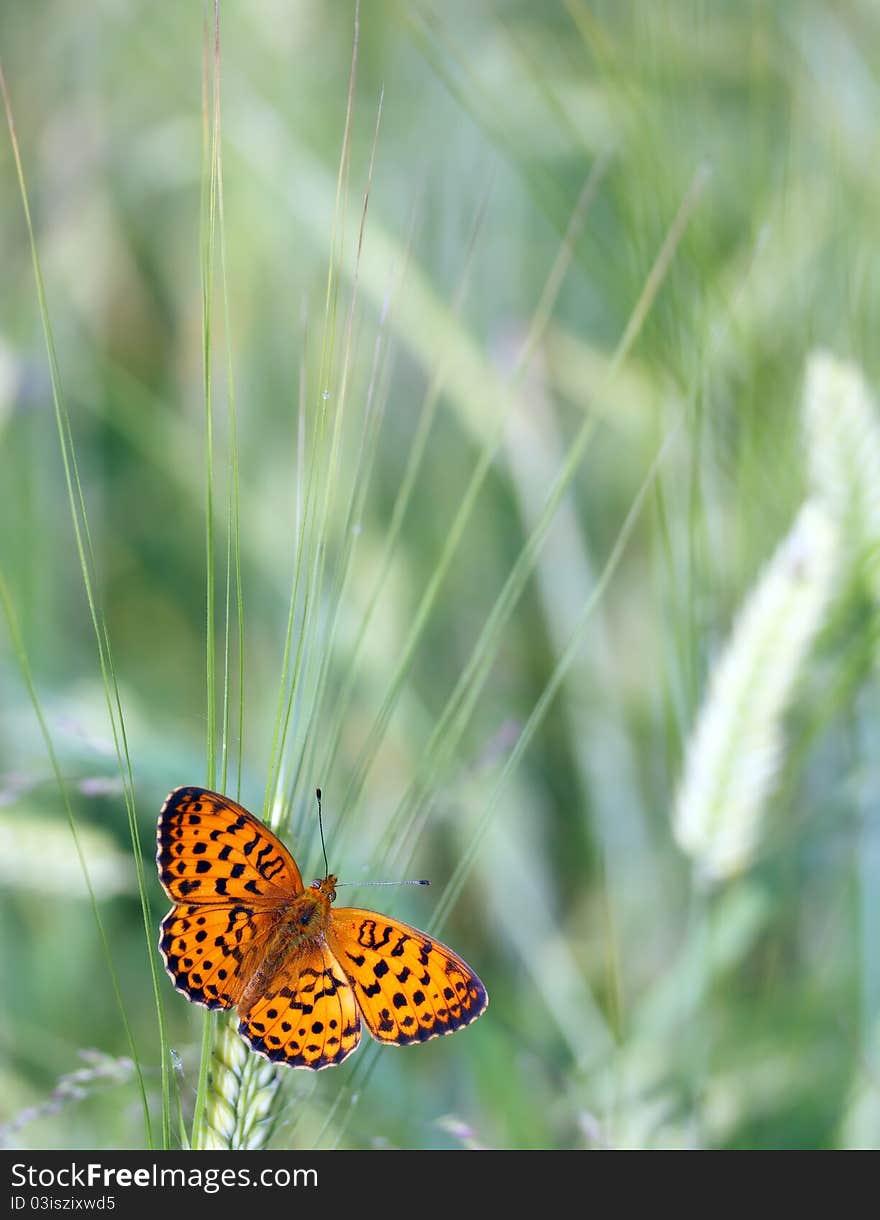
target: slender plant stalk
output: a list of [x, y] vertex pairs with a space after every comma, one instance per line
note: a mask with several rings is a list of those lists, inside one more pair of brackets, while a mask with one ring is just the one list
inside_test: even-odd
[[[880, 426], [875, 402], [860, 368], [823, 351], [815, 351], [808, 360], [805, 382], [803, 413], [809, 477], [814, 492], [837, 523], [844, 579], [837, 582], [845, 588], [847, 568], [866, 589], [876, 608], [880, 605]], [[877, 1060], [880, 1010], [880, 958], [875, 931], [880, 904], [880, 841], [872, 790], [873, 729], [878, 709], [876, 694], [868, 691], [860, 702], [856, 723], [865, 778], [858, 785], [855, 798], [860, 817], [860, 847], [857, 854], [860, 916], [861, 1022], [862, 1055], [866, 1065]], [[864, 1146], [872, 1131], [880, 1131], [876, 1081], [870, 1081], [870, 1067], [858, 1073], [853, 1099], [841, 1127], [845, 1145]], [[876, 629], [868, 636], [875, 676], [880, 658]], [[860, 664], [854, 670], [860, 679], [865, 674]], [[860, 638], [858, 652], [865, 647]]]
[[[206, 752], [206, 786], [216, 788], [217, 764], [216, 643], [215, 620], [213, 383], [213, 308], [215, 247], [217, 231], [219, 177], [220, 103], [220, 37], [219, 0], [214, 0], [212, 23], [205, 22], [203, 89], [203, 151], [204, 161], [202, 204], [201, 249], [203, 400], [204, 404], [205, 516]], [[209, 1086], [209, 1065], [214, 1032], [214, 1018], [207, 1012], [204, 1017], [197, 1089], [193, 1115], [191, 1147], [201, 1147], [207, 1091]]]
[[676, 429], [674, 429], [661, 447], [650, 466], [620, 528], [611, 551], [595, 584], [583, 606], [568, 641], [521, 730], [494, 784], [481, 816], [480, 822], [471, 837], [438, 901], [429, 926], [430, 931], [439, 934], [457, 902], [506, 789], [580, 651], [586, 630], [610, 584], [624, 554], [647, 497], [655, 482]]
[[[444, 580], [467, 526], [486, 478], [501, 446], [507, 414], [517, 400], [513, 391], [526, 372], [531, 355], [545, 328], [588, 210], [608, 163], [601, 158], [592, 168], [572, 215], [566, 238], [554, 263], [510, 379], [508, 399], [481, 451], [438, 561], [418, 606], [386, 694], [360, 752], [342, 802], [340, 822], [349, 814], [363, 787], [387, 726]], [[424, 753], [433, 778], [434, 745], [444, 736], [447, 724], [442, 720], [436, 727]], [[394, 839], [396, 826], [408, 817], [413, 807], [412, 798], [404, 798], [389, 829], [390, 838]], [[443, 714], [451, 714], [461, 689], [469, 685], [469, 674], [461, 675]], [[480, 639], [499, 638], [493, 621], [484, 626]], [[592, 432], [592, 424], [586, 434], [585, 441]]]
[[[329, 596], [330, 620], [321, 650], [318, 675], [314, 685], [312, 722], [320, 722], [326, 710], [334, 716], [330, 737], [341, 730], [343, 715], [340, 706], [345, 696], [341, 693], [334, 696], [332, 709], [326, 709], [328, 690], [335, 652], [340, 607], [344, 604], [369, 477], [378, 445], [388, 388], [387, 330], [390, 300], [386, 300], [375, 341], [371, 372], [367, 389], [359, 447], [343, 529], [343, 548], [337, 568], [334, 586]], [[299, 748], [293, 750], [294, 768], [286, 799], [287, 810], [293, 809], [306, 775], [319, 776], [330, 773], [330, 763], [318, 764], [315, 758], [322, 742], [321, 734], [307, 732]], [[308, 852], [314, 837], [314, 822], [311, 831], [302, 838], [304, 851]], [[346, 686], [350, 691], [354, 660], [346, 668]], [[334, 755], [328, 748], [322, 755], [330, 760]]]
[[[307, 747], [299, 737], [295, 723], [291, 742], [291, 713], [294, 707], [294, 690], [300, 690], [299, 708], [301, 720], [303, 710], [308, 704], [310, 725], [317, 718], [321, 693], [326, 675], [341, 590], [338, 581], [330, 599], [329, 622], [323, 624], [323, 637], [318, 647], [317, 631], [321, 628], [316, 615], [307, 636], [309, 618], [304, 608], [297, 658], [290, 687], [281, 740], [293, 755], [294, 770], [282, 816], [282, 826], [288, 823]], [[382, 105], [380, 98], [361, 216], [354, 280], [348, 312], [341, 362], [340, 385], [326, 470], [323, 501], [317, 524], [318, 545], [314, 549], [308, 586], [316, 603], [322, 605], [327, 546], [323, 542], [329, 535], [331, 505], [334, 501], [340, 463], [341, 445], [353, 351], [354, 324], [358, 298], [358, 274], [369, 202]], [[343, 573], [347, 553], [344, 545], [340, 566]], [[316, 663], [319, 676], [313, 681], [311, 676]], [[356, 493], [357, 483], [354, 479], [350, 496]]]
[[[338, 277], [335, 270], [337, 256], [331, 259], [325, 302], [325, 322], [319, 378], [320, 398], [298, 539], [283, 655], [278, 708], [273, 733], [263, 814], [276, 827], [285, 814], [275, 798], [282, 772], [291, 719], [303, 694], [303, 661], [319, 621], [311, 607], [320, 597], [329, 511], [339, 454], [353, 332], [349, 326], [340, 393], [333, 406], [333, 424], [328, 463], [322, 459], [329, 417]], [[210, 1014], [205, 1024], [197, 1100], [193, 1124], [193, 1147], [263, 1147], [273, 1124], [272, 1106], [279, 1094], [281, 1079], [278, 1068], [248, 1053], [227, 1015], [220, 1018], [216, 1035]], [[219, 223], [220, 260], [228, 346], [229, 327], [228, 294], [223, 246], [222, 173], [220, 126], [220, 52], [219, 9], [215, 2], [212, 107], [203, 274], [204, 298], [207, 504], [209, 704], [213, 707], [213, 550], [211, 364], [211, 311], [215, 225]], [[241, 700], [243, 643], [241, 582], [237, 524], [238, 494], [236, 428], [231, 415], [232, 465], [230, 500], [230, 536], [227, 564], [227, 608], [230, 603], [231, 570], [235, 566], [239, 621], [239, 688]], [[354, 86], [359, 30], [356, 10], [349, 94], [337, 189], [336, 232], [344, 239]], [[226, 629], [222, 758], [227, 757], [229, 717], [229, 620]], [[209, 770], [211, 774], [215, 755], [209, 710]], [[234, 388], [229, 364], [230, 406], [234, 413]], [[325, 478], [322, 500], [320, 476]]]
[[[432, 375], [421, 405], [417, 427], [407, 457], [406, 465], [394, 502], [388, 527], [384, 534], [382, 553], [377, 565], [375, 578], [360, 619], [340, 692], [334, 702], [333, 717], [319, 774], [331, 774], [338, 751], [346, 715], [351, 703], [363, 650], [396, 551], [403, 522], [410, 505], [416, 482], [426, 450], [445, 382], [446, 365], [441, 362]], [[451, 307], [452, 314], [457, 317], [464, 303], [478, 237], [482, 229], [489, 197], [487, 190], [478, 208], [466, 246], [462, 269]]]
[[[144, 862], [137, 824], [132, 770], [124, 718], [106, 622], [95, 593], [94, 573], [96, 565], [70, 418], [62, 391], [59, 368], [31, 215], [24, 173], [5, 76], [0, 64], [0, 83], [30, 247], [31, 257], [49, 367], [55, 416], [75, 541], [89, 613], [95, 635], [108, 715], [121, 779], [136, 873], [162, 1053], [162, 1147], [170, 1145], [170, 1086], [166, 1051], [167, 1041], [154, 942], [154, 926], [146, 887]], [[152, 1146], [152, 1128], [147, 1115], [146, 1131], [147, 1139]]]
[[87, 859], [81, 845], [79, 831], [60, 764], [38, 694], [6, 579], [0, 569], [0, 598], [12, 645], [39, 727], [64, 806], [77, 860], [84, 880], [92, 913], [101, 943], [113, 991], [133, 1063], [142, 1104], [145, 1129], [148, 1146], [153, 1148], [153, 1135], [146, 1086], [140, 1059], [126, 1009], [117, 971], [100, 908], [92, 882]]
[[[571, 444], [562, 467], [548, 492], [544, 506], [511, 570], [449, 699], [433, 730], [423, 754], [425, 761], [405, 793], [393, 815], [380, 850], [386, 852], [402, 842], [404, 824], [415, 832], [429, 814], [428, 793], [436, 788], [440, 776], [453, 759], [501, 641], [502, 628], [509, 619], [525, 587], [548, 533], [557, 509], [580, 465], [598, 422], [596, 416], [588, 416]], [[689, 189], [664, 241], [609, 366], [607, 380], [612, 379], [636, 338], [670, 264], [672, 256], [705, 184], [705, 173], [699, 171]], [[421, 808], [421, 822], [414, 821]]]
[[[230, 341], [230, 314], [224, 223], [221, 122], [219, 3], [215, 0], [211, 92], [211, 124], [209, 145], [208, 198], [203, 271], [205, 340], [205, 379], [207, 478], [206, 526], [207, 540], [208, 636], [213, 633], [213, 495], [212, 380], [211, 376], [213, 275], [215, 249], [219, 260], [225, 338], [229, 421], [229, 489], [227, 503], [227, 527], [222, 724], [220, 738], [220, 787], [226, 792], [230, 747], [232, 596], [234, 587], [237, 630], [237, 688], [238, 692], [236, 794], [240, 791], [244, 712], [244, 622], [240, 548], [239, 460], [235, 384]], [[228, 1017], [217, 1018], [209, 1012], [204, 1021], [197, 1096], [193, 1120], [192, 1146], [199, 1148], [223, 1147], [223, 1134], [228, 1128], [224, 1107], [235, 1106], [234, 1094], [240, 1085], [246, 1095], [251, 1078], [275, 1077], [277, 1069], [266, 1063], [261, 1072], [247, 1062], [247, 1053]], [[215, 648], [211, 638], [208, 648], [208, 774], [216, 768]], [[267, 1115], [262, 1113], [262, 1125], [255, 1125], [239, 1137], [253, 1142], [256, 1130], [266, 1131]], [[251, 1106], [249, 1097], [239, 1097], [239, 1108]], [[255, 1146], [250, 1142], [238, 1146]]]
[[[426, 798], [443, 764], [447, 765], [463, 732], [488, 671], [490, 655], [498, 646], [502, 623], [506, 622], [530, 572], [562, 496], [576, 473], [597, 422], [588, 416], [575, 438], [561, 469], [549, 492], [541, 515], [529, 535], [492, 612], [492, 628], [485, 627], [424, 752], [426, 762], [405, 793], [393, 815], [388, 830], [374, 852], [373, 861], [399, 850], [405, 822], [414, 828], [420, 803], [423, 821], [430, 810]], [[702, 166], [696, 173], [671, 224], [610, 362], [607, 378], [609, 382], [624, 361], [636, 339], [667, 272], [678, 245], [706, 185], [707, 174]], [[580, 636], [579, 629], [555, 672], [520, 737], [521, 749], [511, 756], [510, 770], [518, 763], [570, 663]], [[370, 1047], [361, 1057], [324, 1126], [321, 1139], [326, 1138], [336, 1115], [348, 1103], [347, 1115], [352, 1114], [354, 1094], [361, 1092], [376, 1062]], [[615, 564], [642, 501], [642, 496], [655, 479], [653, 467], [618, 542], [622, 545], [614, 554]], [[582, 630], [594, 606], [591, 598], [578, 624]], [[451, 893], [463, 882], [464, 872], [452, 885]], [[447, 912], [441, 909], [441, 921]]]
[[[309, 580], [323, 542], [320, 533], [314, 536], [314, 521], [317, 510], [319, 474], [326, 473], [323, 459], [331, 391], [338, 302], [339, 267], [342, 261], [345, 237], [354, 98], [360, 30], [358, 1], [355, 6], [352, 52], [341, 155], [337, 176], [324, 311], [324, 320], [318, 378], [319, 397], [316, 426], [309, 468], [302, 528], [298, 540], [278, 699], [263, 806], [265, 816], [272, 809], [285, 825], [290, 811], [276, 806], [275, 797], [282, 769], [285, 746], [294, 700], [297, 694], [302, 661], [313, 617], [309, 612], [314, 592]], [[294, 659], [291, 665], [293, 633], [298, 607], [300, 611], [300, 628]], [[300, 581], [304, 578], [301, 608], [299, 604]], [[312, 557], [308, 558], [307, 541], [312, 541]]]

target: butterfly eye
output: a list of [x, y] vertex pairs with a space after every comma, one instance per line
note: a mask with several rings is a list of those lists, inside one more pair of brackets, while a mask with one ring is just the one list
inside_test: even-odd
[[310, 884], [310, 888], [315, 889], [319, 889], [321, 884], [320, 879], [315, 879]]
[[336, 889], [332, 889], [329, 896], [329, 900], [332, 904], [336, 899]]

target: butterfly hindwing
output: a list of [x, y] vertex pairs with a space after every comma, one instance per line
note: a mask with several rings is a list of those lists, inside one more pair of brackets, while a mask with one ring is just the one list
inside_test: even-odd
[[443, 944], [412, 927], [372, 911], [349, 908], [331, 909], [328, 943], [350, 981], [359, 1007], [372, 1036], [385, 1044], [402, 1045], [418, 1042], [455, 1031], [476, 1019], [487, 1008], [487, 993], [481, 981], [460, 957]]
[[312, 940], [289, 955], [262, 989], [260, 996], [241, 1013], [239, 1032], [252, 1048], [270, 1059], [296, 1067], [318, 1070], [341, 1062], [357, 1048], [361, 1034], [358, 1007], [348, 979], [326, 944]]
[[272, 929], [272, 915], [237, 904], [181, 904], [175, 906], [162, 920], [159, 946], [167, 969], [177, 989], [193, 1001], [211, 1008], [229, 1008], [237, 1004], [259, 960]]
[[252, 906], [273, 905], [303, 891], [299, 870], [288, 850], [268, 828], [239, 804], [220, 794], [199, 787], [181, 787], [168, 796], [159, 817], [157, 836], [157, 857], [160, 879], [167, 893], [174, 901], [188, 904], [238, 902]]

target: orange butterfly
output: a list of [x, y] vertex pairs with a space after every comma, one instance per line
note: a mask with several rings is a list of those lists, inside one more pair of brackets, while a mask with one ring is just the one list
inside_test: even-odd
[[389, 1045], [405, 1045], [452, 1032], [476, 1020], [489, 1003], [483, 983], [461, 958], [433, 938], [397, 920], [367, 910], [332, 907], [337, 879], [332, 873], [305, 889], [296, 863], [281, 841], [257, 818], [226, 796], [198, 787], [180, 787], [169, 795], [159, 815], [157, 860], [161, 884], [175, 905], [161, 923], [160, 951], [175, 987], [192, 1001], [213, 1009], [238, 1008], [240, 1034], [253, 1049], [274, 1061], [317, 1070], [340, 1063], [358, 1047], [362, 1017], [374, 1039]]

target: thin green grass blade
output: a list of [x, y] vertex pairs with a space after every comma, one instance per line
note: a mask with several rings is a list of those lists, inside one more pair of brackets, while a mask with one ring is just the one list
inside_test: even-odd
[[[378, 440], [378, 429], [382, 414], [375, 406], [376, 383], [384, 348], [382, 341], [387, 310], [383, 310], [382, 320], [374, 349], [373, 366], [363, 411], [360, 452], [349, 480], [350, 485], [344, 517], [342, 549], [336, 566], [334, 582], [326, 599], [322, 594], [327, 547], [322, 545], [316, 549], [317, 562], [313, 583], [317, 587], [316, 602], [328, 604], [328, 620], [324, 625], [320, 642], [313, 631], [311, 647], [306, 649], [306, 667], [299, 685], [305, 691], [310, 711], [307, 724], [302, 728], [296, 723], [288, 749], [292, 759], [293, 772], [285, 803], [288, 818], [296, 799], [304, 769], [311, 762], [316, 735], [308, 728], [320, 719], [324, 692], [329, 672], [339, 612], [354, 543], [354, 522], [357, 504], [363, 502], [367, 477]], [[341, 383], [330, 455], [327, 464], [328, 474], [321, 520], [318, 525], [318, 537], [322, 539], [329, 537], [331, 507], [336, 497], [337, 475], [340, 464], [342, 430], [353, 352], [354, 324], [357, 306], [357, 277], [356, 273], [349, 308], [342, 358]], [[363, 244], [381, 116], [380, 98], [362, 209], [358, 242], [358, 261]], [[285, 721], [285, 736], [290, 722], [289, 717]], [[287, 707], [291, 711], [293, 689]], [[317, 676], [310, 677], [317, 664]]]
[[[31, 257], [49, 367], [54, 409], [75, 540], [89, 612], [98, 648], [98, 655], [108, 713], [123, 789], [147, 946], [161, 1048], [166, 1046], [164, 1012], [162, 1004], [154, 943], [153, 922], [145, 884], [144, 864], [136, 818], [133, 777], [123, 714], [106, 624], [95, 595], [94, 571], [96, 567], [84, 497], [79, 476], [73, 433], [61, 385], [60, 374], [45, 292], [23, 168], [5, 76], [0, 64], [0, 84], [31, 253]], [[170, 1099], [167, 1055], [162, 1055], [162, 1118], [163, 1146], [168, 1147], [170, 1139]]]
[[[220, 91], [220, 32], [218, 0], [214, 0], [212, 20], [205, 13], [203, 47], [203, 161], [200, 234], [200, 271], [202, 298], [202, 380], [204, 411], [205, 515], [205, 576], [206, 786], [213, 789], [217, 782], [216, 630], [215, 621], [213, 379], [213, 322], [214, 266], [217, 235], [221, 106]], [[215, 1024], [212, 1013], [204, 1013], [202, 1040], [190, 1143], [193, 1148], [203, 1147], [205, 1111]]]
[[[521, 593], [563, 495], [579, 467], [597, 422], [588, 416], [571, 444], [561, 469], [547, 495], [541, 515], [531, 531], [454, 690], [423, 753], [425, 763], [408, 788], [389, 822], [389, 826], [373, 853], [373, 864], [398, 850], [407, 833], [415, 831], [429, 812], [428, 795], [451, 759], [462, 736], [498, 645], [501, 631]], [[613, 378], [635, 342], [707, 180], [702, 168], [695, 176], [671, 224], [609, 364], [607, 378]], [[528, 734], [519, 738], [523, 748], [511, 755], [515, 766], [543, 716], [574, 655], [579, 636], [577, 631], [527, 722]], [[609, 573], [616, 566], [648, 488], [654, 484], [659, 456], [637, 497], [619, 538]], [[369, 1047], [353, 1071], [346, 1093], [347, 1099], [363, 1088], [374, 1061]], [[591, 598], [578, 626], [583, 630], [595, 604]], [[329, 1116], [323, 1134], [330, 1130], [333, 1119]], [[549, 308], [550, 296], [542, 297]], [[547, 283], [558, 282], [554, 274]]]
[[210, 121], [206, 121], [209, 142], [206, 149], [207, 179], [204, 196], [201, 250], [203, 396], [204, 401], [205, 517], [206, 539], [205, 555], [206, 589], [206, 747], [207, 751], [206, 784], [210, 789], [216, 786], [217, 758], [216, 729], [216, 660], [214, 530], [214, 496], [213, 385], [212, 368], [213, 334], [214, 257], [217, 225], [218, 162], [220, 130], [219, 57], [219, 4], [215, 0], [213, 30], [213, 54], [211, 58]]
[[[330, 735], [341, 732], [343, 712], [340, 706], [343, 696], [335, 696], [332, 709], [325, 709], [339, 620], [339, 610], [345, 599], [352, 558], [356, 545], [356, 527], [362, 513], [377, 447], [387, 394], [388, 367], [386, 335], [387, 311], [383, 311], [375, 343], [372, 367], [366, 394], [359, 449], [351, 482], [351, 490], [343, 528], [343, 549], [336, 569], [334, 586], [328, 597], [330, 620], [320, 654], [318, 674], [315, 684], [312, 722], [321, 722], [325, 716], [332, 717]], [[286, 799], [287, 809], [293, 809], [306, 774], [318, 777], [331, 773], [329, 761], [319, 765], [317, 755], [322, 737], [307, 730], [299, 747], [292, 750], [295, 764]], [[304, 848], [307, 852], [314, 836], [313, 832], [305, 837]], [[333, 754], [327, 749], [322, 752], [325, 759], [331, 759]], [[352, 673], [349, 666], [347, 677]]]
[[[361, 656], [398, 544], [403, 523], [412, 500], [418, 474], [425, 454], [445, 383], [446, 365], [437, 366], [430, 380], [419, 411], [419, 419], [393, 506], [373, 584], [361, 617], [342, 687], [336, 701], [335, 711], [329, 731], [321, 773], [332, 773], [342, 734], [344, 722], [354, 691]], [[466, 246], [462, 269], [451, 306], [452, 316], [458, 316], [465, 299], [478, 238], [484, 223], [489, 196], [487, 188], [477, 210]]]
[[[291, 723], [302, 700], [306, 674], [304, 659], [310, 657], [320, 623], [317, 611], [323, 578], [324, 546], [339, 456], [352, 333], [349, 326], [340, 392], [333, 406], [333, 426], [327, 450], [339, 277], [337, 269], [345, 236], [345, 211], [350, 160], [352, 112], [359, 32], [356, 12], [348, 102], [338, 178], [333, 244], [327, 283], [319, 378], [320, 397], [308, 465], [307, 484], [300, 518], [276, 712], [262, 816], [275, 827], [287, 812], [276, 798], [284, 767]], [[227, 1019], [217, 1039], [211, 1039], [206, 1026], [193, 1140], [198, 1147], [263, 1147], [273, 1126], [282, 1078], [276, 1066], [266, 1064], [248, 1052]], [[215, 9], [214, 127], [212, 132], [210, 190], [217, 193], [219, 225], [223, 227], [219, 99], [219, 15]], [[215, 249], [213, 204], [208, 209], [209, 250]], [[237, 506], [237, 457], [233, 457], [233, 504]], [[235, 548], [235, 570], [240, 575], [239, 551], [232, 540], [235, 524], [230, 529], [230, 547]], [[259, 1123], [249, 1121], [259, 1100]], [[213, 1069], [209, 1077], [208, 1054], [213, 1053]], [[237, 575], [240, 625], [241, 584]], [[206, 274], [206, 300], [209, 296], [210, 274]], [[224, 727], [229, 715], [224, 710]]]
[[[333, 378], [340, 269], [344, 257], [354, 98], [359, 42], [359, 4], [356, 4], [345, 120], [335, 196], [318, 381], [319, 394], [318, 417], [310, 458], [302, 531], [299, 536], [282, 666], [278, 708], [274, 727], [263, 813], [273, 806], [279, 783], [294, 706], [299, 695], [303, 658], [308, 655], [307, 647], [317, 627], [317, 616], [309, 612], [318, 596], [318, 579], [323, 567], [323, 540], [343, 414], [347, 361], [343, 361], [342, 388], [334, 403], [333, 437], [329, 457], [324, 452]], [[318, 501], [321, 475], [326, 480], [322, 516], [318, 517]], [[295, 618], [299, 609], [300, 627], [292, 663], [291, 658]], [[291, 809], [284, 807], [279, 811], [280, 825], [287, 825]], [[298, 604], [301, 578], [303, 582], [302, 605]]]
[[[502, 150], [506, 159], [515, 166], [537, 202], [562, 233], [566, 224], [568, 204], [558, 182], [553, 178], [539, 173], [533, 162], [523, 156], [521, 141], [516, 131], [510, 129], [511, 121], [504, 106], [499, 106], [497, 97], [469, 64], [470, 57], [455, 39], [451, 30], [432, 14], [410, 3], [398, 4], [401, 21], [409, 30], [414, 42], [437, 77], [459, 103], [463, 112], [469, 114], [483, 129], [492, 147]], [[577, 134], [574, 143], [580, 153], [584, 151], [584, 140]], [[450, 62], [458, 67], [459, 79], [450, 71]], [[542, 91], [544, 100], [548, 95], [547, 91]]]
[[[358, 758], [343, 803], [343, 816], [350, 811], [361, 790], [384, 733], [445, 575], [465, 530], [483, 483], [497, 455], [509, 412], [516, 402], [516, 389], [524, 376], [535, 348], [545, 331], [555, 301], [574, 252], [576, 240], [608, 165], [608, 158], [599, 158], [592, 168], [571, 217], [566, 235], [551, 269], [509, 380], [508, 401], [488, 442], [483, 449], [447, 539], [445, 547], [420, 604], [385, 697]], [[425, 791], [445, 762], [434, 748], [446, 736], [450, 720], [455, 718], [461, 694], [465, 689], [479, 691], [473, 677], [479, 668], [484, 678], [492, 661], [486, 641], [497, 639], [500, 626], [512, 611], [529, 575], [533, 556], [523, 555], [482, 630], [479, 644], [472, 655], [472, 667], [461, 675], [424, 752], [429, 773], [418, 790]], [[410, 815], [418, 800], [414, 787], [401, 804], [389, 828], [389, 838], [393, 840], [399, 827]], [[595, 424], [591, 419], [581, 444], [584, 449]], [[548, 528], [555, 507], [544, 518]], [[540, 539], [535, 539], [534, 555], [540, 546]]]
[[[462, 737], [500, 641], [501, 628], [508, 621], [525, 587], [562, 498], [581, 463], [598, 421], [596, 417], [588, 416], [571, 444], [562, 467], [549, 492], [539, 518], [528, 537], [482, 630], [467, 665], [462, 672], [432, 733], [423, 755], [425, 763], [421, 773], [415, 777], [390, 821], [386, 838], [392, 846], [402, 840], [405, 822], [413, 831], [415, 813], [450, 762]], [[611, 381], [637, 337], [651, 304], [655, 298], [686, 225], [705, 184], [705, 173], [701, 170], [694, 179], [672, 224], [608, 367], [607, 380]], [[428, 815], [424, 809], [421, 820]]]
[[626, 515], [607, 560], [581, 612], [568, 643], [556, 662], [550, 676], [524, 725], [494, 784], [479, 824], [442, 893], [428, 927], [431, 932], [440, 932], [460, 895], [507, 785], [522, 759], [566, 677], [581, 647], [586, 629], [613, 578], [644, 507], [644, 503], [655, 482], [677, 427], [667, 437], [652, 463]]
[[[559, 658], [541, 694], [536, 702], [496, 780], [471, 839], [441, 895], [427, 928], [431, 934], [440, 934], [478, 857], [481, 846], [496, 814], [505, 790], [545, 717], [582, 645], [584, 634], [590, 620], [611, 582], [644, 506], [645, 500], [655, 481], [671, 439], [670, 435], [651, 465], [621, 527], [611, 552], [582, 611], [566, 648]], [[320, 1147], [333, 1131], [332, 1145], [337, 1146], [343, 1135], [345, 1123], [337, 1120], [346, 1105], [346, 1116], [351, 1117], [355, 1098], [363, 1094], [378, 1060], [379, 1048], [372, 1044], [365, 1049], [350, 1080], [340, 1092], [327, 1116], [318, 1141]]]
[[60, 764], [38, 694], [12, 600], [4, 574], [0, 570], [0, 598], [11, 642], [40, 730], [64, 806], [77, 858], [83, 877], [115, 998], [134, 1066], [142, 1105], [148, 1147], [153, 1148], [153, 1134], [143, 1069], [128, 1016], [104, 921], [92, 883], [87, 860], [81, 846], [77, 824]]
[[229, 429], [229, 473], [230, 483], [227, 511], [226, 591], [225, 602], [223, 716], [221, 746], [221, 790], [226, 793], [230, 746], [231, 721], [230, 652], [232, 631], [231, 622], [232, 611], [230, 603], [233, 589], [235, 597], [237, 714], [234, 729], [236, 752], [234, 760], [236, 797], [240, 794], [244, 739], [245, 622], [241, 567], [239, 442], [234, 369], [232, 357], [228, 270], [226, 250], [222, 155], [222, 142], [217, 140], [217, 171], [218, 231], [226, 358]]

